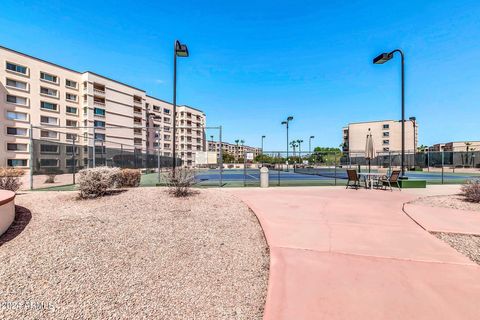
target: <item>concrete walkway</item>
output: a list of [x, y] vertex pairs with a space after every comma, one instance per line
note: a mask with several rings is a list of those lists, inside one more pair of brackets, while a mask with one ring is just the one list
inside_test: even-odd
[[230, 189], [255, 211], [263, 228], [270, 247], [271, 259], [269, 286], [264, 318], [273, 320], [310, 319], [480, 319], [480, 309], [477, 302], [480, 297], [480, 267], [443, 242], [422, 229], [402, 211], [402, 204], [417, 197], [412, 193], [371, 190], [346, 190], [342, 188], [308, 187], [310, 188]]
[[428, 231], [435, 232], [457, 233], [461, 234], [480, 235], [480, 215], [478, 212], [465, 210], [459, 210], [450, 208], [432, 207], [423, 205], [409, 204], [405, 204], [404, 209], [407, 214], [419, 224]]

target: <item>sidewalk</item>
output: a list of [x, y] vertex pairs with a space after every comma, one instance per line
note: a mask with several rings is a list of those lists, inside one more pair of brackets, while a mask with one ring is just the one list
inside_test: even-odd
[[340, 188], [305, 188], [239, 189], [231, 190], [252, 208], [261, 222], [271, 250], [271, 265], [265, 319], [458, 319], [480, 319], [480, 309], [476, 307], [480, 296], [480, 267], [443, 242], [422, 229], [402, 211], [402, 204], [417, 197], [412, 193], [369, 190], [347, 190]]

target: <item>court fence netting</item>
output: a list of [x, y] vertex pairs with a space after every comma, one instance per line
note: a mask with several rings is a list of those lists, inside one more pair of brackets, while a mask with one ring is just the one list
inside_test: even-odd
[[[139, 169], [142, 173], [141, 186], [158, 186], [166, 185], [166, 178], [175, 161], [176, 167], [191, 170], [194, 176], [194, 187], [260, 187], [260, 167], [269, 168], [269, 186], [337, 186], [346, 184], [347, 169], [354, 169], [358, 172], [374, 172], [388, 174], [401, 167], [401, 151], [378, 152], [373, 159], [365, 159], [364, 152], [318, 151], [309, 152], [294, 150], [284, 151], [230, 152], [226, 150], [209, 150], [207, 136], [212, 140], [221, 141], [221, 130], [213, 126], [210, 132], [204, 127], [198, 149], [191, 148], [177, 149], [177, 158], [173, 159], [172, 154], [156, 148], [145, 147], [144, 134], [126, 144], [120, 139], [103, 135], [101, 130], [82, 136], [75, 134], [50, 130], [44, 127], [32, 128], [31, 138], [30, 185], [35, 189], [71, 190], [75, 186], [78, 172], [83, 169], [103, 166]], [[480, 178], [480, 151], [471, 150], [467, 151], [438, 151], [420, 152], [406, 151], [404, 164], [408, 178], [426, 180], [428, 184], [457, 184]], [[119, 128], [117, 136], [126, 135], [125, 128]], [[160, 143], [172, 143], [169, 139]], [[181, 140], [178, 145], [188, 142]]]

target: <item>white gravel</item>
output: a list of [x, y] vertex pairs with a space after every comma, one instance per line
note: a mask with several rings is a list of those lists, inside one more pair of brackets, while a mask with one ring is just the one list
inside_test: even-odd
[[420, 198], [410, 203], [416, 204], [437, 207], [451, 208], [455, 209], [473, 211], [480, 211], [480, 203], [476, 203], [465, 201], [465, 198], [459, 194], [453, 195], [445, 195], [425, 197]]
[[92, 200], [77, 200], [75, 192], [36, 192], [19, 195], [16, 199], [17, 205], [30, 209], [32, 218], [23, 231], [20, 225], [14, 228], [19, 234], [12, 239], [12, 233], [0, 237], [0, 319], [261, 319], [266, 296], [269, 262], [267, 246], [261, 229], [255, 217], [243, 203], [232, 195], [216, 190], [203, 190], [188, 199], [171, 198], [163, 188], [136, 188], [122, 193]]
[[475, 262], [480, 265], [480, 236], [472, 235], [468, 235], [448, 233], [433, 233], [435, 236], [444, 241], [461, 253], [465, 255]]

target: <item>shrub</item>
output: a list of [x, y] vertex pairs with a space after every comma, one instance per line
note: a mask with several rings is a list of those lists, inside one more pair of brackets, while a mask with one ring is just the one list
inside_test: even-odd
[[176, 197], [186, 197], [192, 194], [191, 188], [194, 183], [194, 173], [191, 169], [185, 168], [180, 168], [175, 171], [175, 178], [172, 171], [169, 172], [167, 176], [167, 185], [169, 189], [169, 193]]
[[109, 189], [113, 187], [118, 184], [120, 173], [120, 168], [98, 167], [97, 168], [85, 169], [79, 171], [79, 179], [78, 177], [79, 185], [80, 198], [90, 198], [99, 197], [105, 195]]
[[48, 174], [46, 179], [44, 183], [54, 183], [55, 181], [56, 175], [54, 174]]
[[134, 169], [122, 169], [119, 174], [119, 175], [116, 187], [139, 187], [141, 178], [141, 174], [140, 170]]
[[20, 169], [12, 168], [0, 168], [0, 189], [7, 190], [9, 190], [15, 192], [21, 187], [22, 183], [19, 178], [24, 175], [24, 171]]
[[477, 180], [472, 180], [468, 182], [461, 187], [462, 194], [465, 198], [467, 201], [480, 203], [480, 179], [475, 179]]

